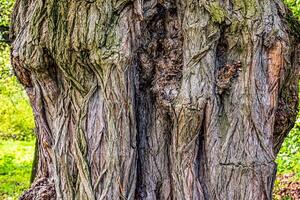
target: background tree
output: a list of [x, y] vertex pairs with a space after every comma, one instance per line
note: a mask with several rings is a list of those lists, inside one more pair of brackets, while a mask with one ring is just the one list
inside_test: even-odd
[[12, 19], [11, 38], [13, 42], [11, 56], [16, 74], [25, 87], [34, 110], [39, 147], [39, 160], [37, 176], [30, 190], [21, 199], [63, 199], [206, 199], [270, 199], [276, 172], [275, 157], [296, 116], [299, 55], [296, 21], [290, 15], [280, 0], [248, 1], [237, 0], [229, 1], [131, 0], [64, 1], [50, 0], [43, 1], [17, 0]]

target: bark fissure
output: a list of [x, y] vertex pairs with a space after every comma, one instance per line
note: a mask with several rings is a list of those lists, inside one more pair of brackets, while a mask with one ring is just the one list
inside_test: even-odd
[[169, 1], [161, 2], [149, 1], [142, 5], [144, 15], [141, 23], [140, 42], [141, 46], [137, 49], [138, 63], [138, 72], [137, 76], [140, 77], [137, 84], [137, 120], [139, 120], [138, 127], [138, 174], [141, 174], [137, 181], [138, 184], [136, 197], [143, 199], [168, 199], [172, 198], [172, 180], [169, 155], [170, 155], [170, 148], [169, 148], [171, 136], [172, 120], [170, 116], [171, 108], [171, 102], [176, 98], [181, 76], [182, 65], [182, 38], [179, 25], [175, 1]]

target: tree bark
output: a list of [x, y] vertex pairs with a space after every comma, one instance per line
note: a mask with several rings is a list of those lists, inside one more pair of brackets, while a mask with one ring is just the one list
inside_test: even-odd
[[271, 199], [276, 170], [275, 158], [284, 138], [295, 121], [298, 99], [299, 39], [292, 31], [286, 8], [280, 0], [231, 0], [227, 1], [157, 0], [71, 0], [64, 1], [51, 0], [17, 0], [12, 17], [13, 24], [11, 29], [12, 45], [11, 60], [17, 76], [26, 89], [34, 111], [39, 152], [36, 178], [30, 189], [20, 199], [214, 199]]

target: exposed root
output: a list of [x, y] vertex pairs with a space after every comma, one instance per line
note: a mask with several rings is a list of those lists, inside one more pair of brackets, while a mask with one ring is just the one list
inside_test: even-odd
[[55, 187], [53, 182], [46, 178], [41, 178], [39, 179], [38, 179], [32, 184], [31, 189], [25, 192], [20, 198], [20, 200], [55, 200], [56, 198], [56, 194]]

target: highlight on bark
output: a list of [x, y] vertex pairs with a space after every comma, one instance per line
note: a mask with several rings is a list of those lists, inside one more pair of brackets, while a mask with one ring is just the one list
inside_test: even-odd
[[237, 0], [224, 1], [158, 0], [36, 0], [17, 0], [12, 17], [11, 38], [12, 43], [11, 58], [15, 73], [27, 91], [35, 116], [38, 150], [36, 176], [30, 189], [20, 199], [224, 199], [271, 199], [276, 172], [275, 158], [286, 135], [293, 126], [297, 112], [299, 63], [299, 36], [290, 19], [290, 13], [280, 0], [247, 1]]

